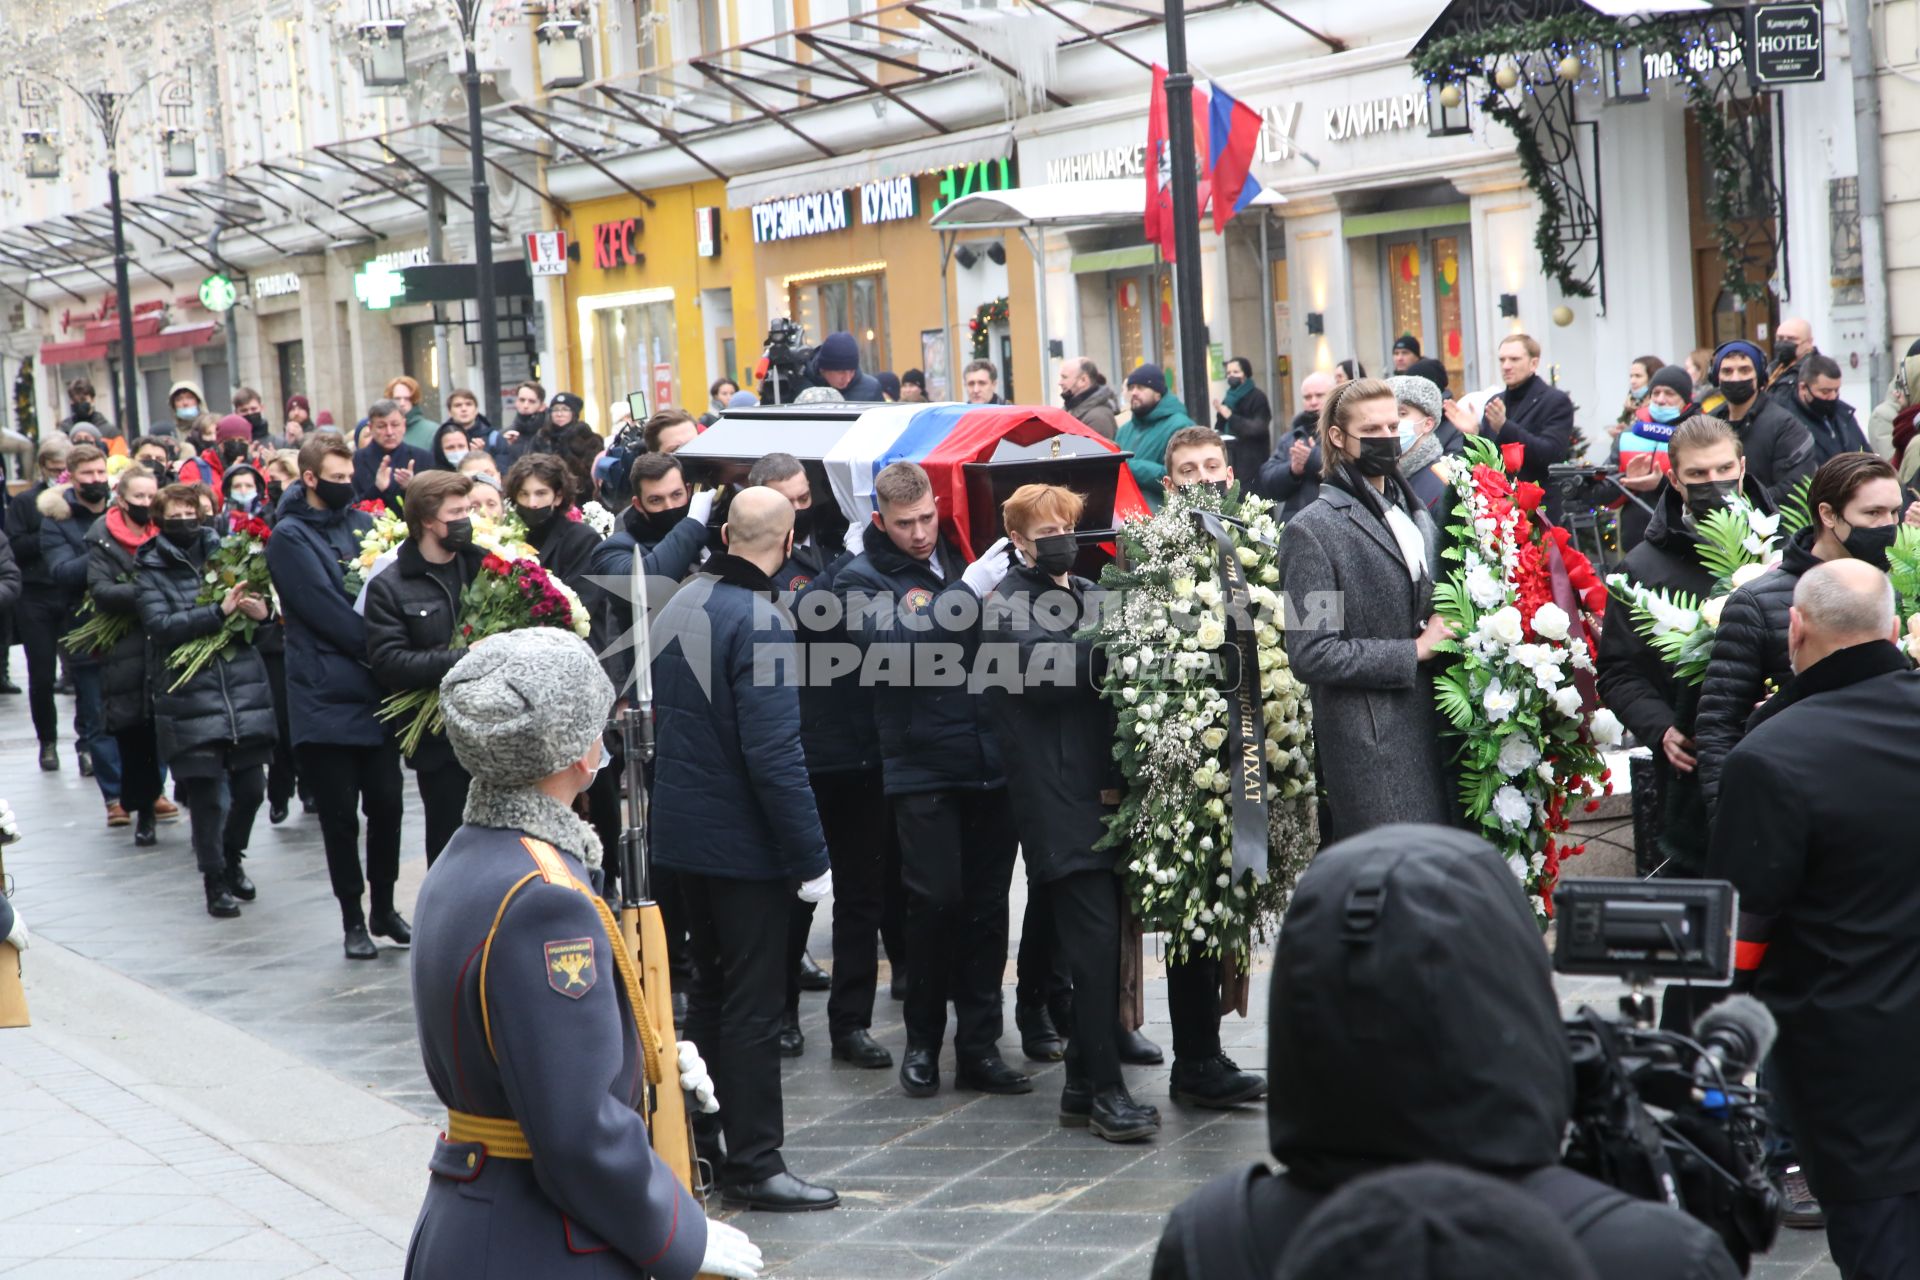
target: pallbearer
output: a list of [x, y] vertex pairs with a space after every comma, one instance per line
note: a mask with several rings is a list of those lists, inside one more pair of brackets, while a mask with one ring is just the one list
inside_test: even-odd
[[736, 1228], [706, 1220], [699, 1205], [652, 1148], [643, 1115], [652, 1087], [692, 1089], [709, 1111], [715, 1105], [704, 1066], [686, 1044], [678, 1062], [658, 1063], [659, 1042], [635, 1014], [641, 1006], [633, 961], [619, 946], [612, 914], [588, 885], [602, 852], [594, 831], [570, 807], [606, 760], [602, 735], [614, 694], [589, 647], [566, 632], [542, 627], [494, 637], [468, 653], [441, 683], [448, 738], [472, 781], [463, 824], [428, 874], [418, 898], [411, 975], [425, 1068], [449, 1118], [428, 1165], [433, 1175], [408, 1256], [408, 1278], [563, 1276], [584, 1265], [592, 1274], [682, 1280], [704, 1273], [750, 1280], [759, 1274], [760, 1254]]

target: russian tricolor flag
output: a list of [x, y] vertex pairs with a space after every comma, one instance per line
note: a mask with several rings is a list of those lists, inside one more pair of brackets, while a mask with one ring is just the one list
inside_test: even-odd
[[[1236, 100], [1216, 83], [1211, 86], [1208, 120], [1209, 172], [1215, 231], [1221, 232], [1234, 215], [1252, 203], [1262, 189], [1260, 183], [1249, 174], [1256, 152], [1261, 123], [1260, 115], [1250, 107]], [[1223, 209], [1223, 194], [1236, 192], [1230, 207]]]

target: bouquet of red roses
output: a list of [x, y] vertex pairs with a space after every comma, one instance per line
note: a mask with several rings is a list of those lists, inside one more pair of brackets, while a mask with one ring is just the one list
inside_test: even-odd
[[[490, 553], [482, 559], [480, 572], [462, 593], [452, 646], [455, 652], [470, 648], [493, 635], [534, 626], [549, 626], [567, 629], [583, 639], [590, 633], [590, 619], [579, 597], [560, 580], [550, 575], [536, 559], [510, 559]], [[399, 743], [402, 752], [411, 757], [427, 734], [440, 732], [444, 727], [438, 688], [400, 691], [385, 698], [378, 717], [384, 721], [406, 721]]]
[[[244, 585], [248, 593], [262, 600], [271, 600], [272, 586], [265, 553], [272, 529], [263, 519], [236, 512], [231, 516], [231, 530], [208, 558], [195, 603], [219, 605], [235, 585]], [[167, 658], [168, 669], [180, 672], [168, 691], [176, 691], [201, 670], [236, 644], [251, 643], [260, 623], [238, 608], [226, 616], [219, 631], [177, 646]]]

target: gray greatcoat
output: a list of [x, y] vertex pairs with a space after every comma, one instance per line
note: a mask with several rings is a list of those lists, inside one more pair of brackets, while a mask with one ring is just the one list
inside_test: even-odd
[[1432, 665], [1417, 662], [1415, 639], [1431, 612], [1432, 572], [1443, 570], [1435, 526], [1424, 508], [1410, 513], [1427, 544], [1429, 573], [1415, 584], [1387, 525], [1346, 491], [1327, 485], [1316, 500], [1285, 525], [1281, 547], [1281, 573], [1290, 611], [1285, 645], [1295, 675], [1310, 688], [1319, 773], [1332, 821], [1327, 843], [1393, 822], [1451, 823], [1453, 812], [1441, 718], [1435, 708]]

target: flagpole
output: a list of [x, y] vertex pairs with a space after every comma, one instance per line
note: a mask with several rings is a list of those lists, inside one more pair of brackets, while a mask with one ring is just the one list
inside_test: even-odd
[[1167, 0], [1165, 8], [1167, 67], [1165, 86], [1175, 254], [1175, 316], [1180, 364], [1179, 395], [1195, 421], [1206, 422], [1210, 388], [1202, 300], [1198, 202], [1192, 98], [1194, 84], [1187, 65], [1184, 23], [1184, 0]]

